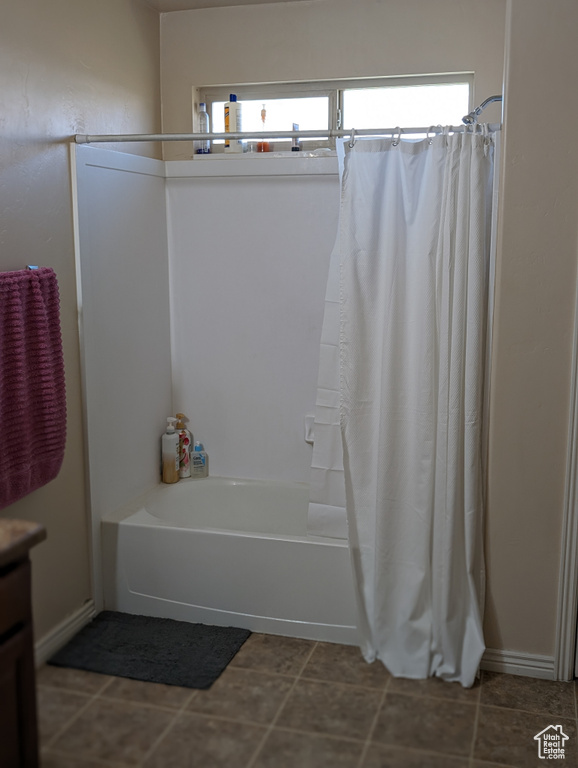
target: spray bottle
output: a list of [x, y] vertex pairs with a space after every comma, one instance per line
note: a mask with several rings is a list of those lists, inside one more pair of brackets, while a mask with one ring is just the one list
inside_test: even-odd
[[166, 432], [162, 436], [161, 440], [162, 452], [162, 481], [169, 484], [179, 481], [179, 437], [175, 429], [175, 425], [176, 419], [168, 416]]

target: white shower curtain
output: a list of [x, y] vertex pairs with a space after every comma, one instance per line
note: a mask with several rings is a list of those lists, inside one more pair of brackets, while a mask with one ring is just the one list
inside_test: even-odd
[[394, 142], [390, 139], [358, 140], [352, 149], [346, 144], [342, 176], [340, 224], [338, 240], [340, 312], [339, 365], [340, 414], [348, 530], [356, 587], [362, 652], [368, 661], [379, 658], [395, 676], [422, 678], [434, 676], [472, 686], [484, 648], [482, 617], [484, 594], [483, 526], [484, 450], [488, 342], [493, 163], [495, 141], [488, 135], [445, 132], [431, 140]]
[[318, 381], [313, 433], [314, 439], [310, 477], [310, 494], [308, 518], [308, 533], [328, 537], [347, 539], [347, 526], [342, 442], [340, 418], [339, 365], [340, 291], [339, 242], [338, 238], [331, 256], [325, 300], [324, 316], [321, 336]]

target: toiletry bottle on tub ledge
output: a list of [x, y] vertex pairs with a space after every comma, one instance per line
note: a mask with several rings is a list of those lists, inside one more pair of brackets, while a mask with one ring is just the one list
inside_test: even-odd
[[203, 478], [208, 476], [208, 455], [204, 450], [203, 444], [197, 441], [195, 442], [194, 449], [191, 455], [191, 478]]
[[[224, 115], [225, 133], [233, 133], [242, 131], [242, 127], [241, 106], [235, 94], [230, 94], [230, 100], [224, 104]], [[224, 153], [242, 153], [244, 150], [241, 140], [235, 139], [231, 139], [225, 138]]]
[[192, 449], [192, 434], [186, 427], [187, 417], [182, 413], [177, 413], [176, 417], [178, 420], [176, 424], [176, 428], [178, 432], [179, 442], [179, 478], [187, 478], [191, 476], [190, 454]]
[[178, 434], [175, 430], [175, 425], [176, 419], [168, 416], [166, 432], [162, 436], [161, 440], [162, 452], [162, 481], [165, 483], [176, 483], [179, 479], [179, 438]]

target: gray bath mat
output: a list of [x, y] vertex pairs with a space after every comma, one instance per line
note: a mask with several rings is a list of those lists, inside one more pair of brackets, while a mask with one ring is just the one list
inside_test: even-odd
[[76, 668], [104, 674], [191, 688], [206, 689], [217, 679], [251, 633], [244, 629], [197, 624], [109, 611], [102, 611], [62, 649], [51, 658], [48, 663], [56, 666]]

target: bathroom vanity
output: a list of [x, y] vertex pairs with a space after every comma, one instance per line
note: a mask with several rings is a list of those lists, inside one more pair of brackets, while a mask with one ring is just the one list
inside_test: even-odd
[[46, 531], [42, 525], [26, 521], [0, 518], [0, 765], [4, 768], [35, 768], [39, 765], [38, 750], [34, 655], [31, 601], [31, 570], [29, 552], [32, 547], [46, 538]]

